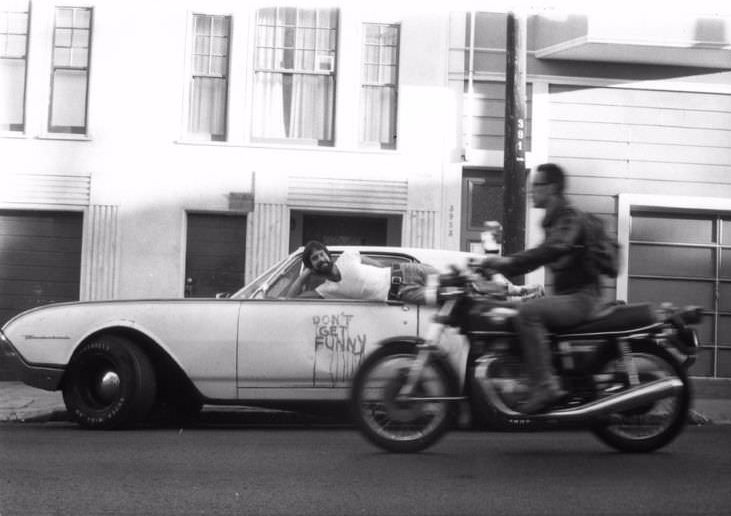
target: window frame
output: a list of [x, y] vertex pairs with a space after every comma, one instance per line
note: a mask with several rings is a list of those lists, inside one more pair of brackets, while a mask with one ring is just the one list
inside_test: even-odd
[[[341, 21], [339, 7], [299, 6], [287, 6], [273, 5], [258, 8], [253, 11], [252, 22], [252, 49], [251, 76], [252, 94], [249, 135], [250, 142], [255, 143], [293, 145], [307, 145], [327, 147], [334, 147], [336, 136], [338, 73]], [[329, 139], [293, 137], [276, 137], [257, 134], [256, 121], [258, 117], [255, 99], [257, 84], [257, 75], [262, 73], [296, 76], [318, 76], [331, 78]], [[280, 29], [294, 28], [294, 46], [288, 46], [283, 42], [281, 47], [277, 46], [276, 38], [273, 46], [260, 44], [267, 36], [261, 33], [262, 27], [269, 27], [275, 32]], [[291, 68], [279, 66], [269, 67], [260, 65], [260, 53], [263, 49], [275, 52], [291, 51], [293, 64]], [[297, 33], [302, 30], [325, 31], [329, 33], [330, 48], [320, 48], [319, 43], [320, 39], [316, 34], [314, 48], [301, 47], [297, 45]], [[328, 11], [334, 22], [333, 26], [319, 26], [317, 20], [314, 27], [300, 25], [300, 11], [314, 11], [316, 19], [321, 11]], [[296, 52], [315, 52], [314, 65], [312, 70], [298, 68], [296, 64]], [[275, 9], [275, 18], [274, 25], [260, 23], [260, 13], [261, 9]], [[329, 58], [330, 69], [326, 71], [317, 71], [319, 53], [326, 53]], [[284, 16], [279, 13], [286, 9], [294, 10], [294, 26], [284, 23], [280, 25], [280, 21]]]
[[[369, 148], [378, 148], [388, 150], [395, 150], [398, 144], [399, 122], [399, 101], [401, 36], [402, 32], [400, 23], [368, 22], [362, 22], [361, 65], [359, 81], [359, 105], [358, 112], [361, 123], [358, 128], [358, 143], [360, 147]], [[392, 88], [394, 98], [393, 105], [390, 110], [393, 118], [393, 133], [389, 142], [366, 140], [363, 133], [366, 115], [364, 93], [366, 88], [374, 88], [380, 90]], [[384, 63], [380, 59], [383, 54], [383, 48], [391, 46], [380, 43], [383, 29], [396, 29], [396, 35], [394, 49], [394, 61], [390, 63]], [[366, 67], [370, 65], [377, 66], [379, 79], [380, 79], [383, 67], [393, 66], [395, 70], [393, 83], [380, 80], [370, 84], [365, 79]], [[379, 43], [374, 45], [367, 42], [367, 28], [370, 26], [379, 28]], [[367, 62], [368, 46], [377, 46], [379, 58], [378, 62]]]
[[[184, 140], [207, 142], [228, 142], [230, 135], [231, 53], [233, 49], [232, 45], [234, 24], [234, 18], [232, 14], [225, 13], [193, 11], [189, 13], [189, 32], [187, 50], [187, 55], [185, 105], [185, 119], [183, 123]], [[193, 86], [195, 78], [222, 78], [225, 82], [225, 87], [223, 113], [223, 135], [217, 135], [210, 133], [198, 133], [191, 130]], [[204, 17], [209, 18], [211, 25], [215, 18], [225, 19], [227, 23], [226, 45], [225, 54], [219, 55], [213, 53], [212, 44], [214, 38], [212, 26], [206, 36], [210, 38], [208, 54], [196, 54], [196, 17]], [[209, 71], [213, 57], [225, 57], [225, 72], [219, 76], [211, 73], [203, 75], [196, 73], [195, 60], [196, 56], [207, 56]]]
[[[20, 3], [16, 9], [11, 3], [7, 8], [2, 10], [6, 17], [7, 25], [7, 30], [4, 32], [0, 32], [0, 36], [5, 36], [5, 48], [0, 48], [0, 60], [17, 60], [23, 62], [22, 97], [20, 103], [21, 116], [19, 124], [8, 123], [8, 127], [0, 127], [0, 134], [11, 135], [20, 135], [25, 134], [27, 123], [27, 109], [26, 111], [28, 87], [28, 58], [30, 42], [31, 4], [29, 0], [22, 5], [24, 10], [20, 10]], [[25, 39], [25, 43], [22, 56], [5, 55], [6, 50], [8, 45], [8, 41], [11, 36], [23, 36]], [[12, 14], [24, 14], [26, 18], [25, 28], [25, 32], [11, 32], [9, 20]], [[20, 125], [15, 129], [13, 125]]]
[[[84, 137], [89, 135], [89, 107], [92, 46], [93, 40], [94, 7], [90, 6], [70, 5], [54, 5], [53, 10], [53, 26], [50, 65], [51, 65], [48, 117], [46, 127], [47, 135], [55, 137]], [[54, 106], [56, 82], [56, 74], [58, 70], [84, 71], [85, 75], [85, 88], [84, 111], [83, 115], [84, 123], [83, 127], [79, 126], [67, 126], [53, 125]], [[72, 64], [65, 66], [56, 65], [56, 48], [67, 48], [71, 50], [85, 47], [73, 47], [74, 30], [88, 30], [86, 61], [85, 66], [74, 66]], [[71, 47], [57, 47], [57, 40], [59, 28], [58, 23], [59, 10], [72, 9], [72, 23], [70, 27], [61, 26], [60, 30], [71, 30]], [[78, 27], [74, 25], [77, 11], [88, 11], [89, 15], [88, 27]], [[70, 63], [74, 63], [71, 51], [69, 54]]]

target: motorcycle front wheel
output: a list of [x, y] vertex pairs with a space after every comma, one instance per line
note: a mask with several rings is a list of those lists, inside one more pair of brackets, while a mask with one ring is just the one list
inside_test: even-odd
[[444, 435], [454, 422], [458, 409], [456, 401], [443, 399], [457, 396], [458, 381], [451, 367], [444, 361], [434, 357], [429, 360], [422, 371], [411, 398], [417, 399], [397, 400], [398, 393], [406, 382], [409, 371], [417, 356], [417, 349], [414, 344], [400, 343], [382, 347], [373, 352], [360, 366], [353, 380], [351, 395], [351, 407], [354, 420], [359, 429], [368, 440], [387, 451], [399, 453], [410, 453], [422, 450], [434, 444]]
[[[593, 433], [602, 441], [611, 447], [624, 452], [644, 453], [654, 451], [666, 445], [679, 435], [688, 419], [691, 395], [691, 390], [686, 371], [669, 352], [650, 342], [640, 342], [631, 345], [631, 354], [635, 363], [640, 383], [671, 377], [679, 378], [684, 386], [675, 393], [650, 404], [628, 411], [611, 414], [607, 420], [593, 427]], [[610, 376], [619, 377], [623, 370], [621, 359], [614, 358], [605, 363], [599, 376]], [[603, 386], [597, 385], [600, 396], [604, 387], [608, 395], [619, 386], [610, 381]]]

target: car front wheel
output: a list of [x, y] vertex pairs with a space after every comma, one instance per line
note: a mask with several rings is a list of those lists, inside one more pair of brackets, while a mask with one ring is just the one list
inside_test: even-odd
[[103, 335], [85, 344], [75, 352], [69, 365], [63, 384], [63, 398], [71, 418], [86, 428], [97, 429], [114, 429], [131, 426], [147, 417], [155, 400], [157, 387], [154, 368], [149, 358], [135, 342], [119, 336]]

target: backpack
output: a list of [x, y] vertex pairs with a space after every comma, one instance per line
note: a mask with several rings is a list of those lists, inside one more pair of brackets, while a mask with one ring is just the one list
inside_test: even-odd
[[597, 272], [613, 278], [617, 277], [619, 271], [620, 263], [619, 251], [620, 247], [615, 237], [610, 237], [606, 230], [604, 222], [601, 218], [592, 213], [580, 212], [584, 231], [584, 246], [588, 263]]

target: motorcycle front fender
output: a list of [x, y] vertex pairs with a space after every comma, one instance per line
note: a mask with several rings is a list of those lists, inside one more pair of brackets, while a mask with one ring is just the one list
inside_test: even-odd
[[[467, 360], [469, 352], [469, 344], [466, 338], [462, 335], [456, 332], [446, 332], [443, 336], [439, 344], [439, 350], [433, 353], [433, 359], [438, 360], [446, 365], [455, 375], [461, 392], [463, 392], [466, 375]], [[411, 336], [402, 336], [392, 337], [383, 340], [378, 343], [378, 347], [406, 344], [411, 344], [414, 348], [425, 343], [425, 339], [413, 335]]]

